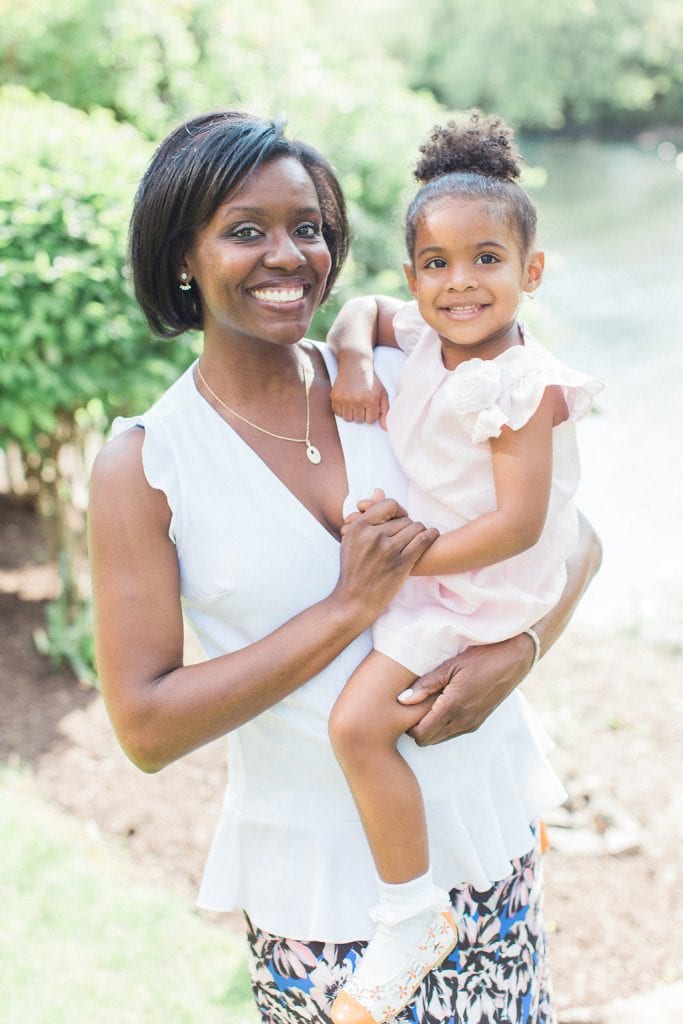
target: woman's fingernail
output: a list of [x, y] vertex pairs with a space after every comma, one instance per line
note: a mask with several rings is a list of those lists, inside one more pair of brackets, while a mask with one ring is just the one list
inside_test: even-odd
[[407, 700], [412, 697], [413, 693], [412, 688], [408, 688], [400, 693], [397, 698], [397, 700], [402, 701]]

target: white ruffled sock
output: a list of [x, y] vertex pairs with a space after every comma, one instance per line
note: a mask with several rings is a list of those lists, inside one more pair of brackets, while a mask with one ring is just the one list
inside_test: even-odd
[[416, 951], [425, 938], [435, 913], [450, 908], [448, 894], [433, 884], [431, 867], [424, 875], [404, 883], [394, 884], [379, 882], [379, 903], [371, 915], [378, 925], [377, 932], [369, 942], [354, 975], [359, 983], [371, 987], [386, 984], [404, 968], [411, 949]]

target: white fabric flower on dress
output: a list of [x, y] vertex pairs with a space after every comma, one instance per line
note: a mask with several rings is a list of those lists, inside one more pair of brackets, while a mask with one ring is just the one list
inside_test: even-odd
[[486, 361], [479, 358], [473, 358], [459, 365], [451, 374], [445, 385], [445, 392], [449, 403], [456, 413], [478, 412], [492, 405], [499, 396], [501, 389], [501, 372], [495, 361]]

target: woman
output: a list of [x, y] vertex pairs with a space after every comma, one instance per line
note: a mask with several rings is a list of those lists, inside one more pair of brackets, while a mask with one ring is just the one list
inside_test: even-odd
[[[143, 771], [156, 771], [184, 754], [230, 731], [229, 790], [203, 880], [200, 902], [215, 909], [246, 909], [255, 992], [265, 1022], [324, 1021], [335, 991], [369, 934], [374, 875], [360, 825], [327, 737], [327, 716], [346, 678], [371, 647], [368, 627], [392, 599], [436, 534], [407, 518], [398, 501], [403, 487], [380, 426], [337, 423], [329, 406], [333, 359], [324, 347], [303, 341], [313, 313], [330, 292], [347, 251], [348, 229], [342, 195], [329, 165], [310, 146], [286, 140], [280, 125], [233, 111], [194, 118], [162, 142], [138, 190], [131, 226], [131, 257], [137, 297], [154, 331], [167, 337], [201, 327], [204, 341], [201, 357], [145, 416], [116, 423], [115, 437], [99, 455], [92, 475], [90, 529], [98, 668], [107, 707], [123, 748]], [[525, 847], [490, 893], [476, 893], [461, 878], [449, 880], [461, 937], [452, 958], [430, 977], [400, 1020], [460, 1021], [474, 1000], [504, 1000], [509, 1020], [550, 1020], [540, 910], [541, 887], [535, 847]], [[425, 716], [411, 733], [428, 757], [432, 745], [475, 729], [528, 672], [536, 653], [532, 638], [524, 634], [500, 644], [466, 651], [415, 685], [425, 693]], [[580, 548], [569, 567], [569, 582], [558, 607], [536, 626], [543, 651], [559, 635], [599, 562], [599, 546], [585, 523]], [[387, 493], [340, 538], [345, 503], [368, 495], [374, 486]], [[208, 654], [202, 665], [182, 666], [184, 609]], [[401, 357], [388, 352], [382, 374], [390, 387]], [[485, 942], [495, 932], [508, 954], [505, 978], [500, 979], [500, 948]]]

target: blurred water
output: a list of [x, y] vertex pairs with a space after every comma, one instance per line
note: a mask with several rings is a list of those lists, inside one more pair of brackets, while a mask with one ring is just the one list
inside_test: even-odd
[[577, 613], [577, 621], [600, 630], [610, 627], [636, 627], [653, 636], [683, 643], [683, 438], [678, 412], [683, 398], [683, 161], [663, 160], [654, 148], [584, 143], [524, 145], [527, 163], [544, 167], [549, 174], [544, 188], [532, 191], [539, 211], [540, 243], [547, 253], [547, 270], [536, 300], [524, 310], [544, 341], [568, 362], [606, 382], [606, 390], [597, 400], [598, 413], [580, 425], [583, 477], [578, 502], [602, 535], [605, 551], [603, 568]]

